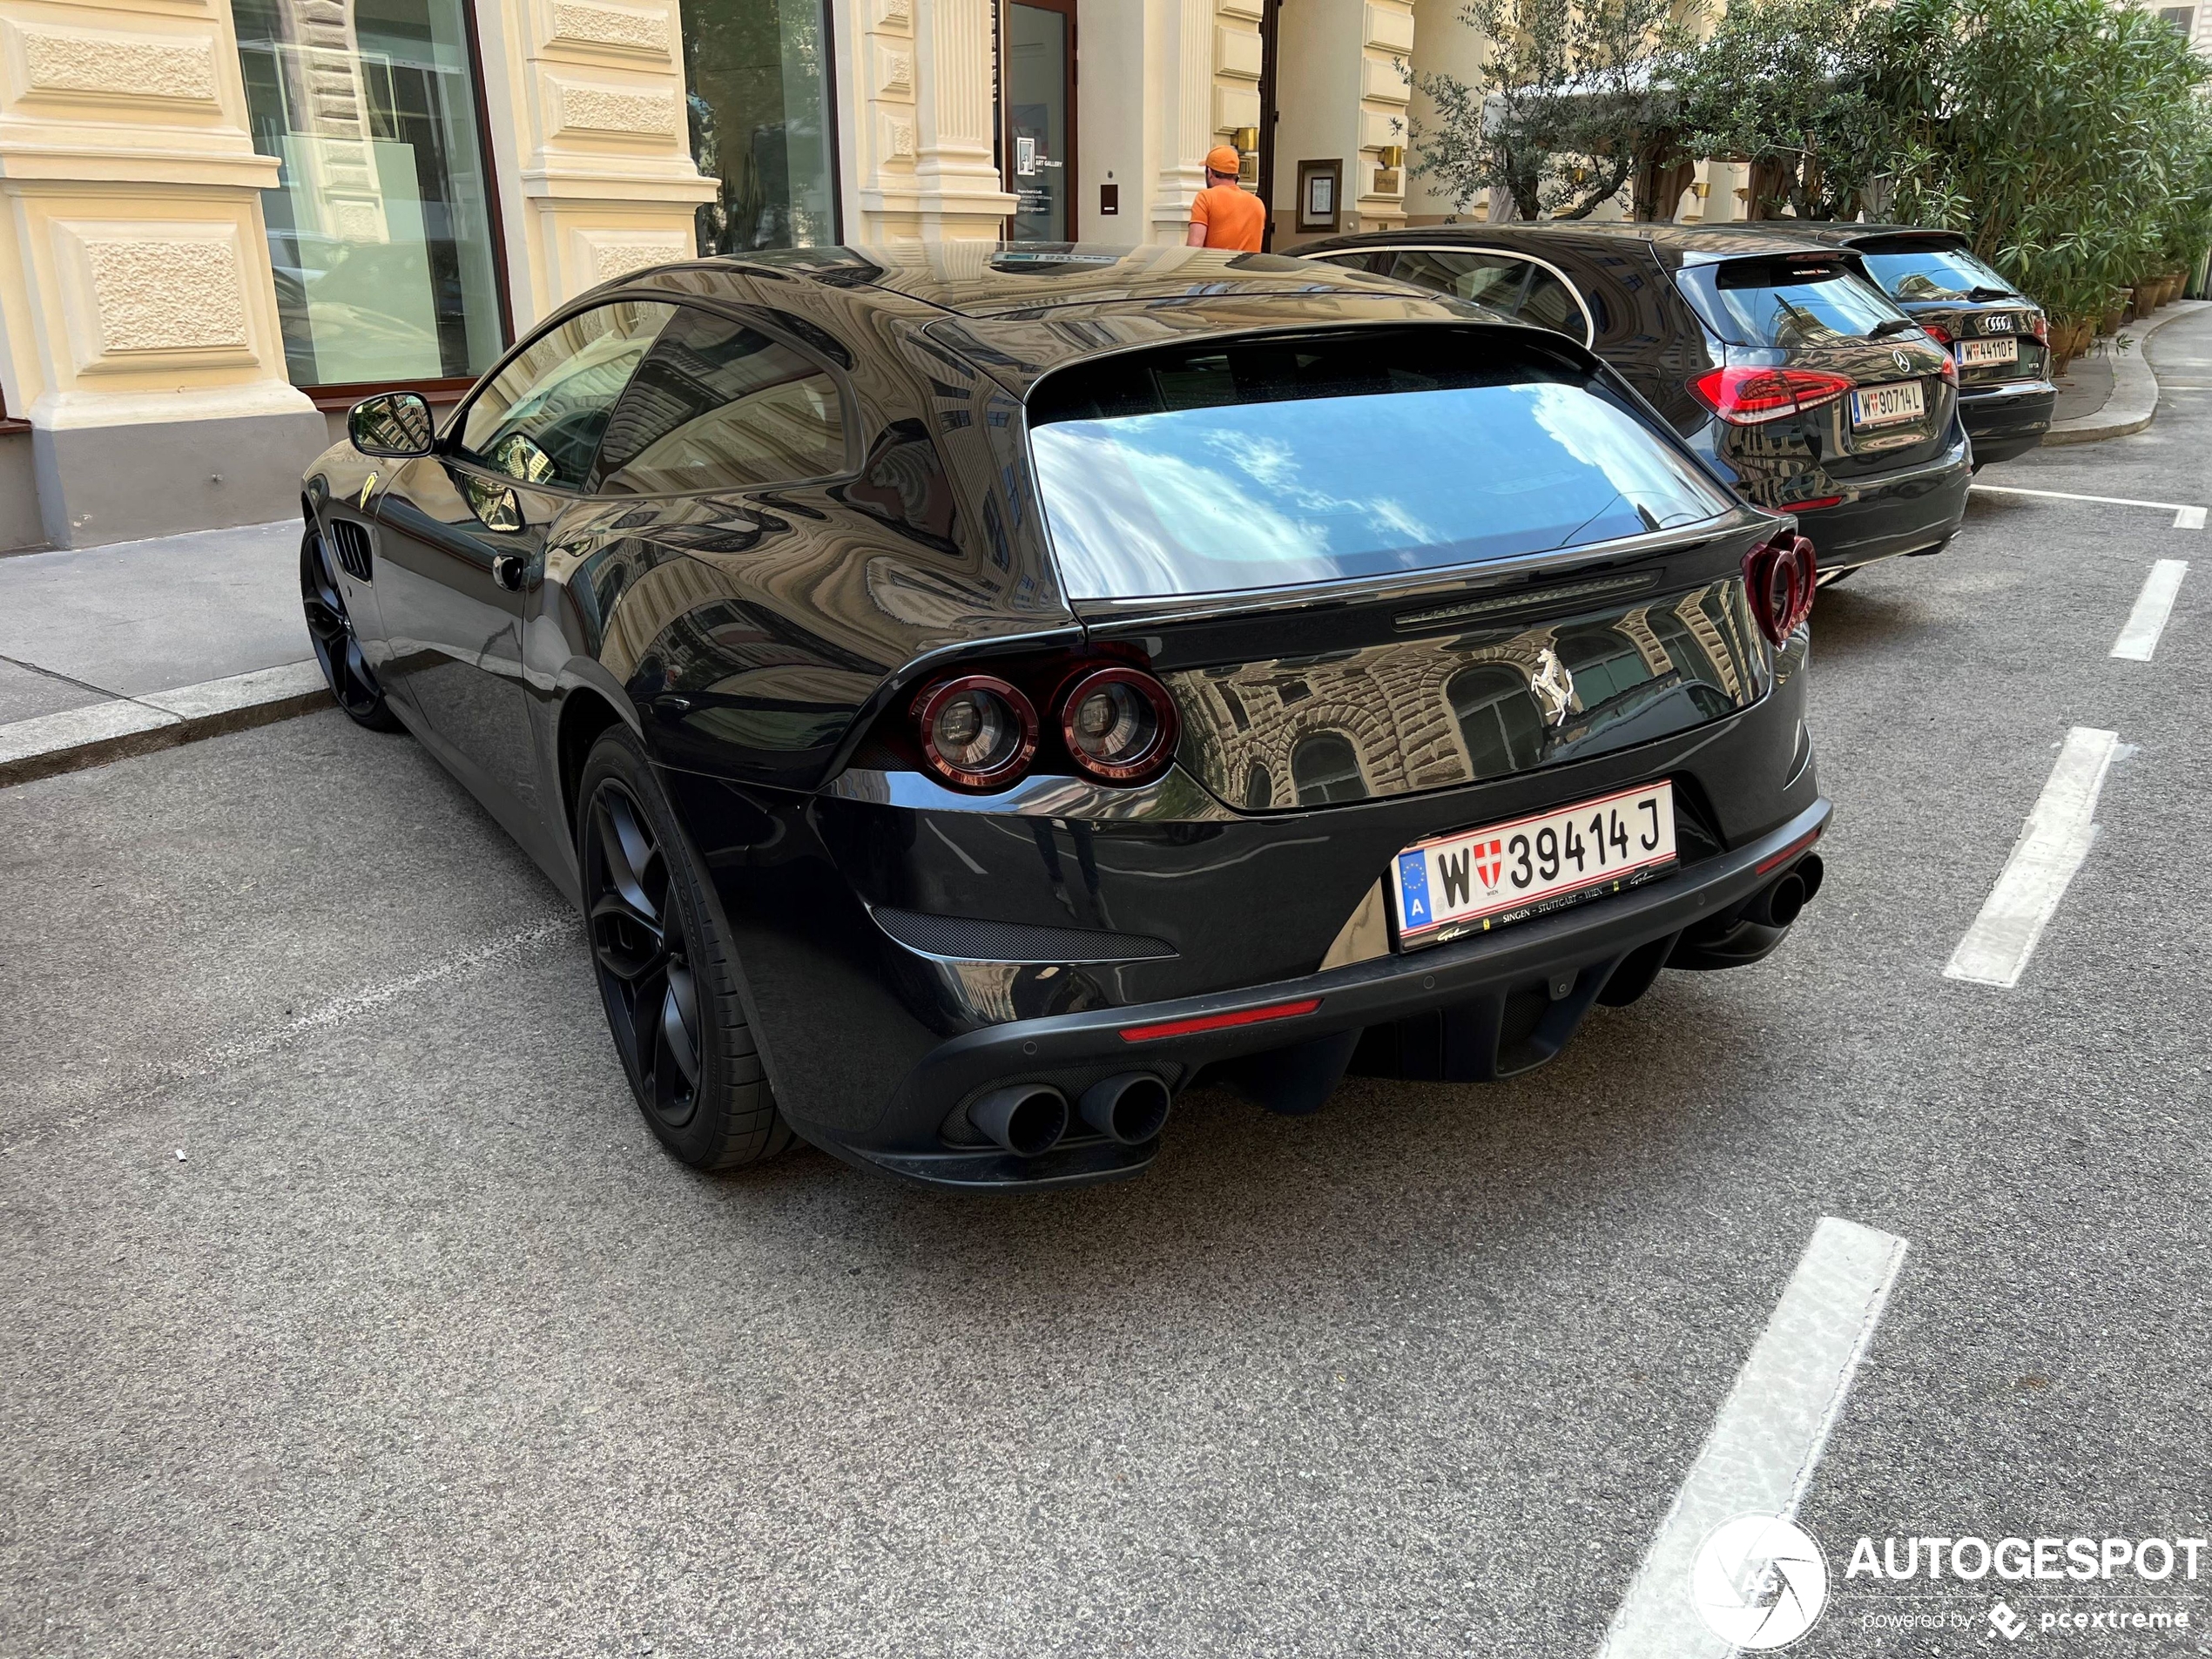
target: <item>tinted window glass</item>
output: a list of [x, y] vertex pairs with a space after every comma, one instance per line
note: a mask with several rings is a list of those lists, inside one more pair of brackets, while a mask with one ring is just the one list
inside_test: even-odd
[[1716, 266], [1685, 266], [1678, 275], [1681, 287], [1715, 332], [1731, 343], [1788, 349], [1869, 336], [1882, 324], [1905, 316], [1881, 292], [1843, 265], [1817, 260], [1733, 260]]
[[1861, 252], [1866, 267], [1892, 298], [1905, 301], [2011, 298], [2018, 292], [2000, 274], [1963, 248], [1925, 247], [1897, 252]]
[[1527, 260], [1500, 253], [1426, 249], [1394, 254], [1388, 274], [1396, 279], [1413, 282], [1564, 334], [1581, 341], [1587, 338], [1586, 322], [1572, 292], [1548, 270]]
[[1693, 461], [1658, 438], [1610, 388], [1529, 336], [1526, 344], [1474, 331], [1433, 328], [1208, 344], [1101, 359], [1047, 379], [1031, 397], [1032, 446], [1063, 583], [1073, 597], [1146, 597], [1264, 587], [1461, 564], [1699, 523], [1730, 509], [1731, 497]]
[[840, 400], [828, 373], [793, 349], [724, 316], [685, 307], [662, 334], [626, 390], [606, 433], [602, 467], [611, 493], [666, 493], [799, 481], [845, 471], [846, 455]]
[[621, 394], [674, 307], [664, 304], [624, 301], [580, 313], [540, 336], [515, 358], [469, 405], [459, 446], [467, 455], [502, 473], [533, 483], [581, 489], [590, 475], [603, 433]]

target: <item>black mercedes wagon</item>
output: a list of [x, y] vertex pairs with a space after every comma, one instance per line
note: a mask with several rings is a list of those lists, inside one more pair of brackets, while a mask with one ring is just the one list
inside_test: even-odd
[[471, 390], [439, 431], [413, 394], [371, 397], [307, 475], [301, 579], [308, 624], [338, 700], [361, 723], [412, 731], [578, 903], [617, 1051], [648, 1123], [680, 1159], [729, 1168], [805, 1138], [861, 1165], [941, 1185], [1034, 1189], [1134, 1175], [1156, 1157], [1178, 1092], [1211, 1077], [1283, 1112], [1316, 1109], [1346, 1070], [1474, 1081], [1513, 1076], [1555, 1055], [1594, 1005], [1633, 1001], [1666, 969], [1744, 965], [1773, 950], [1822, 877], [1813, 845], [1827, 820], [1804, 718], [1811, 552], [1789, 520], [1748, 507], [1579, 343], [1395, 284], [1281, 258], [1190, 250], [942, 245], [680, 263], [628, 276], [563, 307]]
[[1561, 332], [1593, 347], [1750, 502], [1796, 515], [1829, 574], [1893, 556], [1932, 554], [1946, 544], [1962, 520], [1972, 469], [1952, 357], [1871, 279], [1859, 254], [1779, 225], [1697, 226], [1578, 221], [1432, 226], [1329, 239], [1301, 246], [1298, 254], [1418, 284]]
[[2057, 393], [2049, 375], [2048, 322], [2043, 310], [1973, 252], [1968, 237], [1949, 231], [1875, 224], [1763, 222], [1742, 227], [1750, 235], [1779, 233], [1851, 252], [1894, 302], [1953, 355], [1959, 374], [1960, 419], [1971, 440], [1973, 468], [2015, 457], [2039, 447], [2050, 427]]

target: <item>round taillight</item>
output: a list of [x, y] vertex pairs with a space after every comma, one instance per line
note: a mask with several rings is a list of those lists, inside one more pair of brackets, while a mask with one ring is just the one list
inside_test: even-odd
[[1744, 559], [1747, 595], [1761, 632], [1777, 647], [1782, 646], [1810, 614], [1817, 578], [1817, 562], [1811, 543], [1804, 537], [1784, 533], [1753, 550]]
[[1166, 689], [1150, 676], [1133, 668], [1113, 666], [1084, 674], [1068, 690], [1061, 702], [1061, 728], [1069, 755], [1078, 769], [1101, 780], [1123, 784], [1143, 781], [1165, 769], [1172, 757], [1176, 733], [1174, 706]]
[[1812, 610], [1818, 583], [1818, 572], [1816, 548], [1808, 537], [1800, 535], [1794, 537], [1791, 552], [1797, 571], [1797, 607], [1791, 626], [1792, 632], [1808, 619]]
[[968, 675], [940, 682], [926, 690], [913, 706], [921, 745], [929, 767], [945, 779], [965, 789], [997, 789], [1015, 781], [1027, 769], [1038, 745], [1038, 724], [1035, 711], [1026, 694], [1004, 680], [984, 675]]

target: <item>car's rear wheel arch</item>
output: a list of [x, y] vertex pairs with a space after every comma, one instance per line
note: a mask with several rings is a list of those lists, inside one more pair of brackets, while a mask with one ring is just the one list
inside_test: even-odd
[[578, 792], [584, 765], [595, 743], [609, 729], [627, 724], [613, 704], [595, 689], [581, 686], [571, 689], [562, 700], [558, 718], [556, 744], [563, 819], [573, 834], [578, 824]]

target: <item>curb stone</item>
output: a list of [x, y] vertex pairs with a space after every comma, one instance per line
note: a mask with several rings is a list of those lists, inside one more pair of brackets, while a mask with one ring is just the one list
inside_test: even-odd
[[313, 659], [0, 725], [0, 788], [299, 716], [334, 705], [318, 661]]

